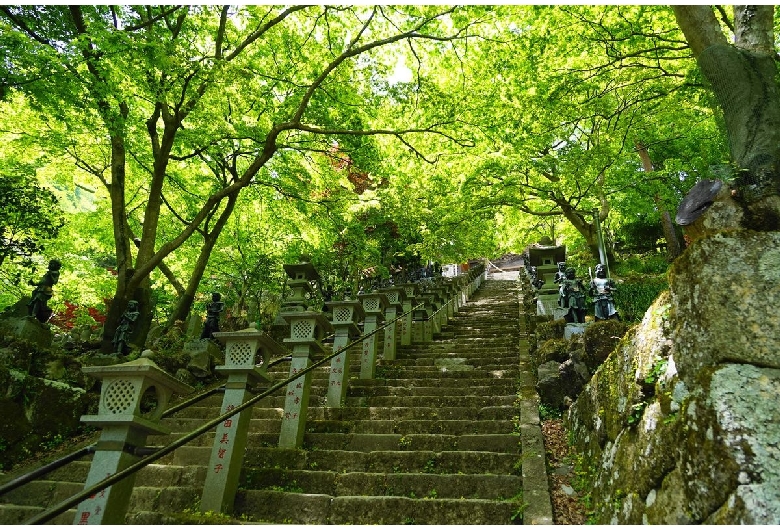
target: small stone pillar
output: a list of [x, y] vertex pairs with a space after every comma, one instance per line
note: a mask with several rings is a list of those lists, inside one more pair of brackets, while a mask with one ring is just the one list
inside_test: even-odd
[[[360, 331], [357, 324], [363, 321], [365, 314], [361, 302], [354, 300], [347, 300], [343, 301], [332, 301], [327, 303], [327, 307], [332, 311], [332, 318], [331, 323], [335, 331], [333, 347], [334, 352], [345, 347], [350, 340], [360, 336]], [[350, 356], [348, 350], [344, 350], [333, 358], [331, 363], [327, 397], [327, 407], [341, 408], [346, 396]]]
[[[225, 365], [215, 366], [216, 371], [227, 376], [227, 380], [220, 415], [236, 408], [250, 398], [249, 385], [254, 384], [268, 386], [272, 380], [266, 370], [272, 356], [281, 358], [286, 352], [278, 343], [254, 327], [234, 332], [214, 332], [213, 337], [225, 344]], [[243, 458], [246, 450], [247, 437], [251, 416], [251, 409], [244, 409], [217, 426], [200, 505], [201, 512], [231, 513], [238, 485]]]
[[462, 275], [457, 278], [458, 296], [458, 306], [459, 308], [463, 306], [467, 303], [468, 299], [467, 291], [469, 282], [468, 271]]
[[468, 273], [468, 282], [466, 287], [465, 296], [465, 302], [468, 302], [472, 295], [476, 289], [475, 285], [478, 274], [477, 269], [470, 269]]
[[[362, 303], [365, 313], [365, 317], [363, 333], [367, 334], [377, 329], [384, 318], [384, 313], [388, 303], [387, 296], [383, 293], [367, 293], [358, 295]], [[375, 374], [378, 338], [378, 332], [364, 339], [361, 360], [360, 379], [373, 379]]]
[[[290, 324], [290, 331], [291, 337], [284, 339], [285, 343], [291, 344], [293, 349], [289, 376], [292, 377], [310, 366], [312, 355], [326, 353], [321, 341], [326, 332], [334, 330], [322, 313], [313, 311], [306, 312], [282, 313], [282, 317]], [[308, 372], [302, 376], [288, 384], [287, 389], [279, 443], [279, 448], [300, 448], [303, 442], [312, 376], [312, 372]]]
[[[98, 414], [81, 416], [81, 421], [102, 428], [101, 436], [95, 447], [95, 452], [85, 484], [87, 488], [131, 466], [142, 458], [134, 454], [134, 449], [144, 447], [148, 434], [169, 434], [169, 430], [158, 423], [173, 393], [186, 394], [194, 390], [160, 369], [155, 363], [145, 357], [118, 365], [85, 367], [81, 370], [88, 375], [102, 380]], [[124, 522], [135, 480], [134, 474], [80, 502], [77, 508], [74, 524], [124, 524]]]
[[413, 307], [417, 304], [417, 297], [419, 294], [419, 285], [415, 283], [409, 283], [401, 285], [406, 293], [403, 301], [402, 310], [405, 315], [401, 321], [401, 346], [408, 346], [412, 344], [412, 339], [413, 315], [411, 311]]
[[[313, 293], [311, 282], [319, 279], [319, 275], [311, 263], [303, 261], [294, 265], [285, 264], [284, 268], [289, 277], [288, 284], [292, 292], [279, 315], [290, 325], [290, 337], [283, 340], [293, 347], [290, 371], [290, 378], [311, 366], [311, 354], [325, 354], [321, 341], [325, 334], [333, 330], [332, 326], [320, 311], [307, 310], [306, 297]], [[300, 448], [303, 441], [312, 375], [310, 371], [288, 384], [279, 442], [280, 448]]]
[[432, 287], [430, 291], [434, 296], [434, 302], [436, 313], [433, 321], [434, 327], [434, 333], [440, 333], [443, 326], [447, 324], [448, 320], [448, 308], [446, 307], [448, 302], [447, 298], [446, 289], [443, 285], [437, 284]]
[[416, 299], [417, 304], [422, 303], [422, 306], [413, 312], [413, 338], [414, 342], [431, 342], [433, 339], [433, 327], [432, 323], [433, 305], [433, 294], [425, 292], [419, 295]]
[[[392, 322], [398, 315], [402, 313], [403, 303], [406, 296], [404, 287], [387, 287], [379, 290], [387, 296], [388, 304], [385, 310], [385, 318], [387, 322]], [[392, 360], [396, 359], [398, 336], [397, 331], [401, 329], [400, 320], [386, 326], [384, 332], [384, 341], [383, 360]]]
[[447, 312], [448, 318], [452, 317], [458, 312], [457, 305], [457, 286], [454, 279], [449, 279], [444, 281], [445, 292], [447, 297], [448, 308]]

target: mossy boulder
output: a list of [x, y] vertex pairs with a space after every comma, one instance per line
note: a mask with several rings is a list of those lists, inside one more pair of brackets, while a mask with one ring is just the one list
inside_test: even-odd
[[615, 348], [628, 329], [628, 325], [618, 320], [605, 320], [590, 323], [585, 329], [583, 334], [584, 350], [583, 362], [588, 366], [589, 370], [593, 372], [606, 360], [608, 356]]
[[550, 361], [556, 361], [559, 363], [565, 362], [569, 357], [569, 348], [568, 341], [562, 339], [550, 339], [546, 341], [538, 348], [537, 352], [538, 364], [541, 365]]
[[536, 337], [539, 343], [542, 344], [548, 340], [553, 339], [563, 339], [566, 323], [565, 319], [560, 319], [556, 320], [549, 320], [536, 323]]
[[0, 459], [5, 467], [21, 461], [50, 444], [63, 440], [84, 428], [79, 419], [97, 404], [96, 396], [88, 394], [84, 389], [59, 382], [36, 377], [14, 370], [1, 370], [0, 375], [0, 387], [6, 390], [0, 401]]

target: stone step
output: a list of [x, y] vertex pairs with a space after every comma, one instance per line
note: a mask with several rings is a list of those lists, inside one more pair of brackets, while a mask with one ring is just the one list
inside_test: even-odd
[[[494, 419], [486, 420], [464, 419], [377, 419], [355, 420], [308, 420], [306, 424], [307, 433], [326, 432], [369, 434], [393, 433], [398, 434], [483, 434], [511, 432], [514, 427], [513, 419]], [[148, 439], [149, 445], [164, 445], [200, 427], [204, 421], [193, 419], [179, 419], [166, 425], [172, 430], [172, 435], [166, 436], [157, 435]], [[270, 433], [278, 435], [281, 431], [282, 418], [276, 419], [252, 419], [250, 429], [251, 433]]]
[[[342, 408], [324, 407], [330, 367], [323, 366], [313, 371], [309, 415], [301, 449], [277, 448], [286, 391], [261, 399], [253, 408], [235, 510], [236, 523], [311, 524], [511, 524], [521, 521], [523, 487], [521, 441], [517, 423], [518, 381], [526, 369], [520, 362], [519, 308], [512, 281], [485, 283], [455, 315], [451, 316], [432, 342], [397, 347], [397, 359], [383, 360], [383, 331], [376, 340], [379, 361], [374, 379], [359, 379], [362, 345], [352, 346], [347, 397]], [[127, 524], [182, 524], [176, 512], [197, 509], [215, 436], [213, 431], [204, 434], [138, 473]], [[82, 489], [89, 466], [88, 457], [27, 486], [12, 497], [0, 497], [0, 522], [22, 523], [42, 508], [40, 502], [57, 502]], [[223, 396], [219, 393], [162, 421], [173, 433], [148, 437], [150, 447], [172, 442], [219, 414]], [[268, 370], [276, 382], [287, 378], [290, 364], [283, 362]], [[51, 521], [55, 524], [73, 524], [74, 509]]]
[[411, 498], [458, 498], [467, 492], [466, 499], [496, 499], [507, 496], [507, 492], [518, 492], [522, 486], [522, 478], [517, 475], [476, 475], [421, 473], [379, 473], [300, 470], [289, 470], [262, 468], [251, 468], [245, 470], [240, 481], [240, 488], [248, 490], [258, 490], [262, 489], [334, 496], [397, 496]]
[[454, 499], [414, 499], [402, 497], [373, 497], [369, 496], [339, 497], [261, 490], [240, 492], [236, 499], [236, 510], [243, 515], [274, 524], [335, 524], [339, 525], [354, 524], [423, 524], [430, 525], [467, 524], [512, 524], [522, 509], [521, 502], [516, 500]]
[[[465, 407], [350, 407], [334, 408], [319, 406], [309, 406], [307, 418], [311, 421], [318, 420], [361, 420], [384, 419], [428, 419], [435, 417], [442, 419], [504, 419], [511, 418], [516, 412], [515, 408], [510, 406], [492, 406], [476, 409]], [[211, 407], [194, 407], [177, 413], [177, 417], [164, 420], [166, 426], [170, 428], [173, 422], [184, 419], [189, 420], [197, 420], [199, 424], [218, 415], [220, 408], [216, 405]], [[281, 419], [284, 413], [283, 408], [272, 408], [255, 406], [252, 410], [252, 420]], [[475, 395], [486, 395], [491, 389], [487, 387], [478, 387], [472, 389]], [[376, 390], [394, 390], [401, 392], [403, 387], [377, 387]], [[436, 388], [432, 387], [427, 390], [433, 392]], [[432, 395], [425, 392], [417, 395]], [[485, 388], [485, 393], [479, 391]], [[377, 395], [389, 395], [385, 393]]]

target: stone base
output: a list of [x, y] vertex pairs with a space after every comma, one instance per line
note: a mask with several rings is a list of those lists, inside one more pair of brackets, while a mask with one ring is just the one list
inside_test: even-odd
[[587, 326], [587, 323], [567, 323], [564, 330], [564, 337], [567, 341], [573, 336], [579, 334], [583, 334]]
[[212, 369], [215, 364], [221, 364], [222, 351], [217, 344], [210, 340], [204, 339], [186, 342], [184, 346], [184, 353], [190, 355], [190, 360], [186, 368], [197, 378], [205, 378], [212, 375]]
[[5, 319], [0, 324], [2, 328], [19, 339], [31, 342], [42, 348], [47, 348], [51, 347], [53, 336], [47, 324], [43, 324], [33, 317], [29, 316], [27, 317]]
[[537, 301], [537, 315], [553, 315], [556, 308], [558, 308], [558, 297], [557, 292], [556, 294], [544, 295], [539, 295]]
[[195, 377], [202, 378], [209, 377], [212, 373], [212, 369], [215, 364], [215, 360], [220, 352], [219, 347], [210, 340], [197, 340], [185, 342], [184, 347], [184, 352], [190, 359], [186, 367]]

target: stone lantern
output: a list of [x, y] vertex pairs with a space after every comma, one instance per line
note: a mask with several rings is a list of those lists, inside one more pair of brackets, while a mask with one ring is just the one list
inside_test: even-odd
[[[135, 454], [135, 449], [144, 447], [148, 434], [170, 434], [169, 430], [158, 423], [173, 394], [189, 394], [193, 389], [160, 369], [155, 363], [145, 357], [126, 363], [108, 366], [95, 366], [81, 368], [85, 374], [102, 380], [101, 393], [97, 415], [83, 415], [80, 421], [102, 428], [101, 436], [96, 445], [95, 452], [85, 484], [87, 488], [131, 466], [141, 458]], [[135, 473], [82, 501], [77, 508], [74, 524], [124, 524], [126, 514], [135, 480]]]
[[298, 264], [284, 264], [283, 267], [288, 276], [287, 285], [291, 292], [282, 304], [281, 312], [296, 311], [304, 311], [308, 309], [308, 300], [314, 295], [313, 291], [312, 282], [316, 282], [320, 280], [319, 274], [311, 263], [303, 260], [307, 259], [303, 256]]
[[[376, 292], [359, 294], [358, 297], [362, 303], [365, 314], [365, 319], [363, 333], [367, 335], [378, 328], [381, 323], [384, 319], [385, 310], [388, 305], [387, 296], [383, 293]], [[378, 338], [378, 333], [375, 333], [364, 339], [361, 361], [360, 379], [373, 379], [375, 374]]]
[[[281, 357], [287, 353], [278, 343], [254, 327], [234, 332], [214, 332], [213, 337], [225, 344], [225, 364], [215, 367], [216, 372], [227, 376], [220, 416], [238, 407], [251, 397], [250, 385], [270, 386], [272, 379], [266, 371], [272, 356]], [[238, 485], [242, 463], [246, 448], [248, 431], [251, 418], [251, 409], [244, 409], [217, 426], [201, 501], [201, 512], [231, 513]]]
[[529, 247], [528, 252], [530, 265], [536, 267], [537, 276], [545, 282], [537, 291], [537, 315], [553, 315], [555, 310], [558, 306], [558, 298], [559, 286], [554, 283], [555, 274], [558, 270], [558, 264], [566, 261], [566, 246], [552, 246], [537, 244]]
[[[327, 303], [327, 307], [331, 311], [332, 317], [331, 323], [335, 331], [333, 347], [334, 352], [344, 348], [350, 340], [360, 336], [360, 330], [357, 325], [364, 320], [365, 313], [361, 302], [354, 300], [345, 300], [343, 301], [331, 301]], [[327, 397], [327, 406], [335, 408], [341, 407], [346, 396], [350, 358], [349, 351], [346, 349], [333, 358], [331, 363]]]
[[[321, 342], [327, 332], [333, 331], [331, 324], [320, 311], [308, 311], [305, 304], [306, 294], [312, 294], [311, 282], [319, 279], [319, 275], [310, 263], [304, 262], [294, 265], [283, 265], [289, 278], [288, 284], [292, 290], [288, 303], [283, 307], [280, 315], [290, 326], [290, 337], [283, 340], [292, 347], [292, 359], [290, 369], [291, 378], [311, 365], [312, 354], [324, 354], [325, 350]], [[288, 384], [280, 436], [279, 446], [285, 448], [299, 448], [303, 441], [312, 375], [311, 371]]]

